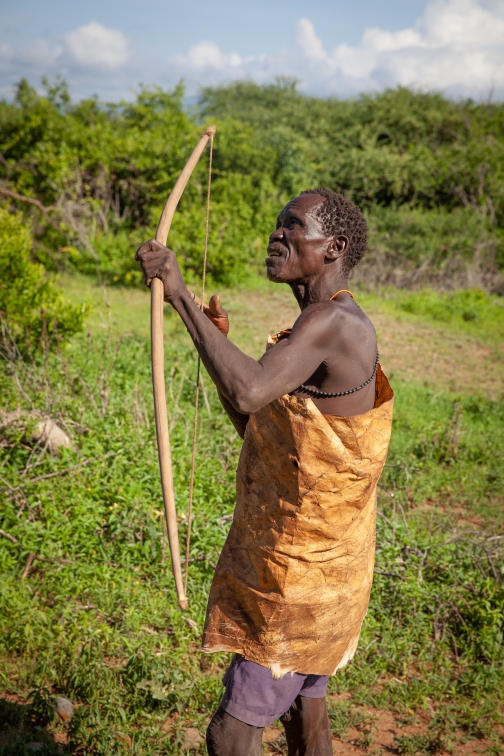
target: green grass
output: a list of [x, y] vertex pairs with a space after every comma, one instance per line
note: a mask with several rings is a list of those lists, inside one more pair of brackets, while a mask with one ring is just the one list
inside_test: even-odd
[[504, 341], [504, 300], [500, 297], [490, 295], [480, 290], [458, 290], [450, 292], [443, 292], [427, 289], [415, 292], [385, 287], [380, 294], [363, 292], [358, 297], [365, 305], [377, 307], [385, 312], [411, 317], [414, 321], [462, 332], [475, 337], [482, 341], [491, 343], [500, 342], [501, 348]]
[[[201, 631], [212, 572], [229, 527], [234, 500], [234, 475], [241, 443], [222, 413], [208, 377], [201, 415], [189, 586], [190, 609], [178, 611], [164, 533], [152, 407], [148, 340], [129, 304], [127, 318], [76, 337], [64, 351], [46, 356], [38, 363], [11, 361], [1, 366], [0, 385], [4, 408], [41, 409], [60, 421], [72, 436], [73, 448], [55, 459], [26, 443], [21, 429], [3, 437], [0, 464], [2, 496], [0, 527], [18, 542], [0, 538], [0, 686], [18, 700], [0, 701], [0, 717], [12, 734], [0, 754], [24, 754], [26, 742], [43, 742], [46, 754], [58, 752], [54, 735], [63, 728], [50, 721], [52, 696], [66, 695], [78, 706], [69, 729], [69, 754], [182, 754], [186, 727], [204, 729], [222, 694], [221, 675], [230, 658], [225, 654], [202, 656], [191, 619]], [[354, 663], [330, 680], [331, 692], [350, 692], [348, 702], [330, 705], [334, 734], [341, 737], [350, 726], [361, 726], [363, 740], [372, 741], [372, 724], [358, 712], [361, 704], [391, 709], [406, 717], [417, 711], [433, 710], [430, 734], [421, 741], [402, 738], [401, 753], [428, 753], [461, 731], [468, 736], [494, 738], [496, 724], [502, 721], [504, 641], [504, 566], [502, 530], [504, 403], [479, 397], [456, 396], [417, 384], [395, 383], [397, 399], [391, 449], [379, 492], [377, 571], [369, 610]], [[167, 315], [170, 336], [166, 349], [171, 435], [181, 542], [185, 533], [196, 359], [181, 328]], [[51, 561], [34, 560], [26, 578], [21, 578], [31, 552]], [[144, 296], [141, 317], [147, 317], [148, 301]]]
[[[386, 287], [376, 293], [350, 285], [364, 309], [455, 333], [462, 333], [501, 350], [504, 344], [504, 300], [479, 290], [461, 290], [450, 292], [441, 292], [429, 289], [414, 292]], [[99, 285], [81, 274], [60, 275], [60, 288], [75, 305], [90, 304], [92, 308], [87, 327], [95, 334], [111, 327], [122, 333], [134, 333], [147, 338], [149, 333], [149, 292], [144, 287], [138, 288]], [[247, 304], [266, 297], [271, 308], [272, 300], [291, 323], [298, 312], [288, 286], [273, 285], [258, 275], [245, 286], [229, 288], [217, 285], [209, 286], [209, 293], [218, 292], [225, 307], [230, 307], [233, 336], [245, 350], [250, 344], [251, 322], [243, 323], [241, 317], [247, 309]], [[184, 331], [179, 320], [167, 307], [165, 313], [166, 336], [181, 335]], [[254, 330], [269, 320], [272, 329], [279, 327], [274, 312], [262, 312], [259, 308], [254, 314]], [[265, 340], [261, 333], [261, 344]], [[238, 334], [235, 326], [238, 321]]]

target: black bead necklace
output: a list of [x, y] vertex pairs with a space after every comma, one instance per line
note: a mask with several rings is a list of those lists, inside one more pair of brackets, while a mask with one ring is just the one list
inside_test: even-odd
[[308, 387], [304, 384], [300, 385], [299, 389], [312, 396], [323, 398], [327, 398], [340, 397], [352, 394], [362, 389], [370, 383], [375, 378], [378, 364], [379, 364], [379, 353], [377, 350], [376, 358], [372, 374], [364, 383], [352, 389], [340, 392], [326, 392], [313, 388]]

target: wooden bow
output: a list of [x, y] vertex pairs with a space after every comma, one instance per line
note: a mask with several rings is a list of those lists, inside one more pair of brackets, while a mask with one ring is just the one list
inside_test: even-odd
[[[151, 283], [151, 354], [155, 416], [159, 463], [170, 551], [179, 607], [183, 609], [188, 609], [188, 601], [184, 588], [182, 574], [174, 491], [170, 442], [169, 437], [164, 367], [163, 321], [164, 295], [164, 284], [159, 278], [154, 278]], [[211, 124], [204, 132], [178, 179], [167, 201], [160, 219], [156, 233], [156, 240], [166, 246], [168, 236], [175, 210], [190, 177], [209, 140], [216, 134], [216, 127]]]

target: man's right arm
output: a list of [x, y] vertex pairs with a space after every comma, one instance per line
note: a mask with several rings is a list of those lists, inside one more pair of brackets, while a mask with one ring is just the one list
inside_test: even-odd
[[[181, 317], [206, 368], [217, 389], [231, 404], [235, 411], [246, 416], [258, 410], [284, 394], [294, 391], [309, 378], [327, 357], [331, 334], [340, 329], [335, 325], [336, 312], [328, 302], [316, 303], [301, 313], [294, 326], [290, 337], [280, 342], [258, 361], [247, 355], [225, 337], [223, 333], [211, 323], [206, 315], [197, 305], [188, 291], [178, 265], [175, 253], [154, 240], [149, 240], [137, 250], [137, 258], [142, 264], [146, 285], [150, 285], [153, 278], [158, 277], [164, 282], [165, 298]], [[239, 423], [243, 433], [243, 422]]]

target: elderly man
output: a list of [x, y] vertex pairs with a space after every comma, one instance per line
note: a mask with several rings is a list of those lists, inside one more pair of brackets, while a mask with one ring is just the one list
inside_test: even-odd
[[215, 573], [208, 605], [203, 641], [205, 652], [228, 651], [236, 654], [224, 678], [225, 694], [206, 734], [210, 756], [260, 756], [263, 729], [280, 717], [286, 732], [289, 756], [328, 756], [333, 752], [325, 697], [328, 677], [344, 666], [355, 653], [370, 594], [374, 560], [377, 483], [385, 461], [391, 430], [393, 393], [379, 365], [375, 330], [348, 290], [348, 275], [367, 250], [367, 226], [359, 209], [341, 195], [319, 188], [305, 191], [282, 208], [269, 242], [266, 266], [270, 281], [289, 284], [302, 312], [292, 327], [271, 339], [260, 361], [250, 358], [227, 339], [227, 316], [216, 296], [202, 313], [185, 285], [174, 252], [151, 240], [137, 250], [148, 286], [154, 276], [164, 281], [165, 300], [179, 313], [219, 393], [224, 408], [244, 442], [237, 473], [237, 499], [233, 522]]

